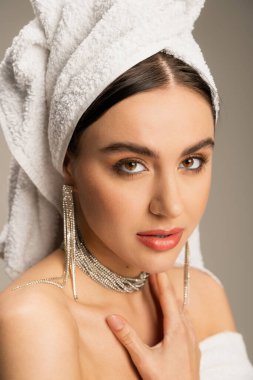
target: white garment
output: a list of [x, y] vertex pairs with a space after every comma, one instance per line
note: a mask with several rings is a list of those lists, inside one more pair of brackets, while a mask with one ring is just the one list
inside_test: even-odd
[[234, 332], [223, 332], [207, 338], [199, 343], [200, 351], [201, 351], [200, 380], [253, 380], [253, 367], [248, 358], [244, 341], [241, 334]]

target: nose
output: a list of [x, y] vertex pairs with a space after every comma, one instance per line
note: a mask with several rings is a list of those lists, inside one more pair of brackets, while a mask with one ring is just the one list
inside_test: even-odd
[[163, 178], [156, 179], [154, 186], [154, 190], [150, 202], [149, 207], [149, 211], [154, 215], [167, 217], [174, 218], [178, 217], [183, 211], [183, 202], [180, 191], [179, 185], [177, 181], [176, 175], [172, 175], [168, 177], [168, 176], [164, 175]]

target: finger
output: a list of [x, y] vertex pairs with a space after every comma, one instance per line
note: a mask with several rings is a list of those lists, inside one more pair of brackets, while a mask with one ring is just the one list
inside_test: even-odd
[[159, 291], [159, 299], [163, 315], [163, 319], [164, 335], [168, 334], [170, 329], [173, 325], [173, 324], [177, 323], [180, 318], [178, 305], [174, 289], [171, 283], [167, 274], [164, 272], [157, 274], [157, 280]]
[[127, 322], [123, 317], [114, 314], [107, 317], [106, 320], [108, 325], [112, 331], [116, 336], [121, 343], [127, 350], [136, 366], [139, 366], [144, 359], [147, 352], [148, 346], [144, 344], [135, 331]]
[[152, 290], [154, 294], [157, 299], [159, 298], [159, 289], [157, 281], [157, 274], [150, 274], [149, 279], [150, 285], [151, 283]]
[[198, 343], [197, 341], [196, 332], [191, 318], [190, 314], [188, 310], [184, 310], [184, 312], [182, 316], [183, 317], [182, 319], [185, 324], [186, 328], [186, 330], [191, 341], [192, 342], [196, 344]]

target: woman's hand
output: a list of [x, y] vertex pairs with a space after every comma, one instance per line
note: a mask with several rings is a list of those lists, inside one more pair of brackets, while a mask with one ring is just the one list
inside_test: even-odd
[[135, 331], [122, 316], [114, 315], [108, 316], [106, 319], [109, 326], [118, 339], [127, 350], [142, 379], [147, 380], [199, 380], [200, 351], [198, 345], [190, 319], [186, 310], [181, 311], [175, 296], [172, 286], [166, 273], [160, 273], [155, 275], [150, 275], [150, 281], [160, 303], [163, 316], [163, 340], [153, 347], [144, 344]]

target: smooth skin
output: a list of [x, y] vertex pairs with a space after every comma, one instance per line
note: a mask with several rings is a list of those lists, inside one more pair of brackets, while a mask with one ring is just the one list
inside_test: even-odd
[[[201, 218], [205, 209], [210, 189], [213, 147], [210, 141], [214, 139], [214, 126], [210, 106], [202, 96], [186, 87], [172, 84], [169, 88], [161, 88], [134, 95], [116, 104], [82, 134], [77, 156], [67, 154], [64, 165], [65, 183], [73, 186], [77, 212], [77, 221], [83, 237], [90, 250], [101, 262], [112, 270], [127, 276], [136, 276], [143, 270], [152, 274], [141, 291], [129, 294], [119, 293], [102, 287], [93, 281], [77, 268], [77, 278], [78, 302], [73, 301], [71, 280], [63, 290], [52, 286], [43, 284], [11, 291], [13, 286], [38, 278], [61, 275], [64, 267], [64, 253], [59, 249], [28, 270], [8, 287], [0, 296], [0, 364], [2, 380], [96, 380], [123, 379], [164, 380], [172, 379], [199, 380], [200, 353], [198, 343], [208, 337], [223, 331], [235, 331], [233, 317], [223, 288], [208, 275], [195, 269], [191, 270], [190, 303], [182, 314], [183, 269], [174, 266], [177, 256]], [[181, 240], [175, 248], [161, 253], [142, 245], [136, 237], [137, 232], [160, 228], [171, 229], [177, 227], [185, 228]], [[134, 144], [148, 149], [137, 152], [130, 149], [107, 148], [115, 143]], [[205, 145], [189, 154], [189, 148], [204, 141]]]
[[161, 306], [163, 317], [163, 339], [156, 346], [151, 347], [142, 342], [135, 330], [129, 326], [123, 318], [113, 315], [107, 318], [108, 324], [120, 341], [128, 351], [142, 379], [149, 380], [164, 379], [199, 379], [200, 352], [190, 317], [185, 310], [182, 313], [182, 304], [180, 309], [180, 303], [177, 303], [175, 295], [167, 274], [163, 272], [156, 275], [151, 275], [151, 283]]

